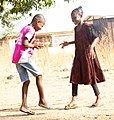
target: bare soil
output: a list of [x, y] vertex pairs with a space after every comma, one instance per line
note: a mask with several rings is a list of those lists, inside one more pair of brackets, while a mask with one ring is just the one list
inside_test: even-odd
[[79, 94], [77, 100], [77, 108], [75, 109], [68, 110], [64, 110], [64, 106], [70, 102], [71, 98], [71, 84], [69, 83], [70, 69], [64, 69], [63, 71], [59, 71], [52, 69], [46, 71], [44, 70], [43, 82], [45, 93], [46, 100], [53, 109], [49, 110], [39, 107], [38, 104], [39, 98], [37, 89], [35, 84], [35, 80], [31, 75], [31, 83], [29, 87], [28, 98], [28, 103], [31, 108], [37, 114], [33, 115], [28, 115], [19, 111], [19, 110], [21, 103], [21, 90], [22, 84], [19, 79], [18, 75], [14, 66], [11, 66], [13, 67], [9, 71], [4, 71], [0, 74], [1, 78], [0, 91], [0, 120], [114, 120], [114, 70], [104, 70], [104, 73], [106, 78], [106, 82], [100, 83], [98, 85], [99, 88], [101, 93], [101, 102], [99, 107], [94, 108], [90, 108], [91, 104], [95, 102], [95, 98], [94, 93], [90, 85], [84, 86], [86, 85], [79, 85]]

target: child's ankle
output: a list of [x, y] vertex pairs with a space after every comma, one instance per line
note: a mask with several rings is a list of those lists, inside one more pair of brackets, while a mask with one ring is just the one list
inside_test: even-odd
[[97, 99], [101, 99], [100, 95], [96, 96], [97, 97]]
[[76, 100], [77, 96], [72, 96], [72, 102], [76, 102]]

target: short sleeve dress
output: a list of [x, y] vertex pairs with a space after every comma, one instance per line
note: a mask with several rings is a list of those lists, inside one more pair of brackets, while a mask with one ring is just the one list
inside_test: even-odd
[[84, 22], [81, 28], [77, 33], [76, 28], [75, 26], [75, 48], [76, 48], [75, 52], [75, 56], [73, 62], [71, 73], [70, 79], [70, 83], [77, 84], [85, 84], [85, 85], [98, 83], [106, 81], [105, 80], [105, 78], [102, 70], [98, 59], [97, 54], [96, 55], [95, 59], [93, 59], [89, 58], [88, 54], [88, 50], [90, 46], [96, 37], [98, 37], [94, 32], [94, 30], [91, 30], [90, 32], [89, 25], [85, 23]]

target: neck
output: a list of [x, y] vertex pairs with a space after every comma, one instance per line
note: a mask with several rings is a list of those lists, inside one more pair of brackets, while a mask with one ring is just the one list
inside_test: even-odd
[[34, 24], [30, 23], [29, 25], [33, 27], [34, 29]]
[[83, 23], [83, 21], [79, 21], [81, 22], [76, 26], [81, 26]]
[[77, 26], [77, 31], [81, 31], [80, 30], [82, 27], [83, 22], [80, 22]]

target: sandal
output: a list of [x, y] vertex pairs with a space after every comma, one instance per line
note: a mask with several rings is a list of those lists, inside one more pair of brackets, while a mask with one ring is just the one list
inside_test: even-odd
[[28, 108], [22, 107], [21, 106], [20, 111], [26, 113], [30, 115], [35, 115], [35, 112], [32, 111]]
[[96, 107], [100, 106], [99, 105], [98, 103], [95, 103], [91, 105], [91, 108]]
[[76, 104], [71, 104], [73, 105], [69, 104], [67, 105], [66, 105], [64, 109], [67, 110], [71, 109], [75, 109], [77, 107]]

